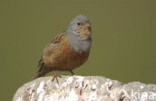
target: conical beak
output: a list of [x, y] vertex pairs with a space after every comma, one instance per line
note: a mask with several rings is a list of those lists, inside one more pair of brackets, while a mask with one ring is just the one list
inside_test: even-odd
[[91, 25], [87, 23], [85, 23], [82, 28], [81, 31], [82, 32], [81, 37], [84, 39], [86, 39], [90, 37], [91, 35]]
[[91, 31], [91, 25], [87, 23], [83, 26], [86, 26], [84, 27], [88, 29], [88, 31]]

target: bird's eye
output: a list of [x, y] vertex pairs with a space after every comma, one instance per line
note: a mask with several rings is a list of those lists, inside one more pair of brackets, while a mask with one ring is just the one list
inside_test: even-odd
[[77, 25], [81, 25], [80, 21], [79, 23], [78, 21]]

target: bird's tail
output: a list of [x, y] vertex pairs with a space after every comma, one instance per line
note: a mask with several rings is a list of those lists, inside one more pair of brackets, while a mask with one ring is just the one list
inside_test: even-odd
[[33, 80], [43, 76], [46, 74], [37, 73], [37, 74], [33, 79]]
[[42, 58], [39, 60], [38, 66], [39, 68], [37, 75], [33, 78], [33, 80], [43, 76], [45, 75], [44, 70], [43, 72], [44, 66], [44, 62]]

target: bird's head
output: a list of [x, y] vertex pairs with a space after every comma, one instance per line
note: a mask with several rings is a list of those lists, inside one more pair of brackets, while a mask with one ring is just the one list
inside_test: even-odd
[[80, 37], [80, 39], [85, 40], [85, 39], [89, 39], [91, 36], [91, 24], [87, 17], [83, 15], [79, 15], [75, 17], [71, 22], [67, 30], [67, 33], [74, 34], [76, 36]]

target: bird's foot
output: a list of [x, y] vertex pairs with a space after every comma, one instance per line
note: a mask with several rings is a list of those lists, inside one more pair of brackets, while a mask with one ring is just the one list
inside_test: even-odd
[[58, 77], [61, 78], [61, 75], [57, 75], [55, 71], [54, 74], [54, 75], [52, 79], [52, 82], [56, 79], [57, 84], [59, 84]]

